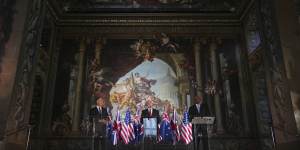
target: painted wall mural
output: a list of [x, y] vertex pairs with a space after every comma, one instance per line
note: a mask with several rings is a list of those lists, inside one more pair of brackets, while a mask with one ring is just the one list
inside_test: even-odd
[[[193, 98], [199, 91], [203, 93], [204, 99], [208, 105], [212, 116], [216, 116], [216, 108], [221, 111], [220, 117], [224, 120], [223, 126], [229, 134], [238, 136], [244, 134], [246, 120], [248, 115], [247, 111], [243, 111], [243, 107], [245, 96], [241, 94], [241, 89], [244, 85], [240, 81], [239, 75], [240, 69], [238, 58], [239, 56], [236, 47], [236, 41], [231, 39], [224, 39], [213, 49], [211, 45], [216, 44], [214, 40], [208, 40], [205, 44], [191, 37], [172, 37], [164, 33], [154, 34], [153, 38], [111, 39], [97, 38], [99, 39], [65, 39], [62, 43], [56, 80], [52, 123], [64, 116], [70, 118], [73, 129], [76, 123], [76, 119], [81, 121], [83, 131], [85, 126], [91, 107], [95, 106], [95, 102], [98, 97], [104, 97], [109, 111], [114, 119], [115, 114], [119, 108], [123, 118], [125, 114], [125, 111], [130, 108], [132, 116], [144, 109], [147, 99], [154, 98], [154, 106], [162, 113], [165, 111], [171, 113], [174, 107], [180, 117], [185, 107], [193, 104]], [[197, 67], [195, 65], [195, 45], [201, 45], [202, 53], [200, 61]], [[202, 82], [196, 78], [196, 68], [201, 69], [197, 71], [203, 75]], [[217, 78], [212, 78], [212, 68], [218, 70], [219, 74]], [[213, 56], [217, 61], [216, 65], [211, 66], [211, 59]], [[215, 98], [218, 95], [220, 99], [220, 105], [216, 105]], [[215, 50], [215, 56], [210, 53]], [[65, 107], [70, 109], [66, 112]]]
[[135, 113], [138, 109], [143, 109], [147, 100], [151, 97], [154, 97], [154, 106], [161, 112], [163, 112], [165, 107], [170, 105], [178, 109], [179, 107], [178, 87], [175, 86], [177, 78], [176, 75], [170, 66], [160, 59], [154, 58], [153, 62], [149, 61], [145, 61], [129, 72], [124, 76], [120, 78], [112, 88], [110, 92], [110, 102], [112, 103], [113, 109], [113, 117], [117, 111], [118, 106], [123, 113], [129, 108]]

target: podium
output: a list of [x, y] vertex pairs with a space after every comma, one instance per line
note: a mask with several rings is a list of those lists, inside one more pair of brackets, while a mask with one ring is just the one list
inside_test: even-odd
[[[142, 150], [154, 150], [153, 146], [156, 141], [157, 135], [157, 118], [144, 118], [143, 121], [144, 129], [144, 133], [142, 146]], [[145, 146], [146, 144], [146, 148]]]
[[155, 118], [145, 118], [143, 119], [144, 129], [144, 137], [156, 137], [157, 135], [157, 119]]
[[92, 150], [106, 150], [107, 148], [107, 132], [106, 128], [107, 120], [105, 119], [93, 118], [92, 131]]
[[[211, 137], [212, 133], [212, 126], [214, 123], [215, 117], [194, 117], [192, 120], [193, 127], [194, 149], [195, 150], [201, 150], [206, 149], [204, 150], [209, 150], [209, 138]], [[198, 148], [198, 142], [201, 142], [197, 140], [200, 138], [203, 144], [199, 145], [199, 146], [203, 146]]]

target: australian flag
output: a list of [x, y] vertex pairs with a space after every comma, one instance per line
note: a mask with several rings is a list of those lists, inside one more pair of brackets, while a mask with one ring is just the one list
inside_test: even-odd
[[165, 111], [162, 116], [162, 121], [160, 125], [159, 134], [160, 137], [158, 138], [160, 139], [161, 136], [161, 140], [164, 142], [172, 142], [172, 132], [170, 122], [170, 120], [167, 113]]
[[134, 123], [134, 127], [135, 141], [134, 140], [135, 144], [136, 144], [142, 141], [143, 137], [143, 125], [140, 123]]
[[111, 118], [109, 115], [109, 119], [106, 125], [106, 134], [107, 138], [109, 138], [110, 139], [112, 135], [113, 128], [113, 124], [111, 120]]
[[133, 120], [134, 124], [133, 123], [135, 138], [135, 144], [140, 143], [143, 138], [144, 131], [143, 124], [141, 124], [140, 119], [141, 118], [140, 114], [140, 110], [141, 109], [137, 108], [136, 114]]

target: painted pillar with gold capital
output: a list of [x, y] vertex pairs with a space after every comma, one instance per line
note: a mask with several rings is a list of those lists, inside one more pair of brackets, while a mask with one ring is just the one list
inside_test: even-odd
[[[88, 73], [89, 75], [87, 76], [92, 76], [92, 79], [89, 79], [94, 83], [95, 82], [94, 73], [100, 71], [101, 67], [101, 55], [103, 47], [105, 43], [105, 42], [104, 38], [100, 37], [98, 37], [94, 40], [91, 41], [95, 41], [94, 58], [92, 58], [93, 63], [89, 64], [91, 69], [90, 69]], [[96, 97], [97, 93], [97, 92], [95, 87], [93, 83], [92, 88], [92, 91], [91, 96], [89, 100], [85, 100], [84, 103], [84, 111], [83, 109], [84, 116], [88, 116], [89, 114], [89, 110], [92, 108], [90, 107], [96, 104], [97, 95]], [[106, 102], [108, 102], [107, 100]]]
[[95, 52], [95, 58], [97, 62], [96, 61], [97, 65], [100, 65], [101, 52], [103, 47], [104, 41], [104, 39], [102, 38], [98, 38], [96, 39]]
[[195, 57], [195, 63], [196, 79], [197, 85], [196, 94], [199, 96], [203, 96], [203, 94], [201, 90], [203, 85], [202, 84], [202, 75], [201, 58], [201, 45], [199, 37], [198, 39], [197, 37], [194, 41], [194, 47], [193, 45]]
[[79, 53], [78, 70], [78, 74], [76, 86], [75, 106], [74, 117], [73, 116], [72, 126], [72, 131], [79, 131], [80, 122], [81, 108], [82, 89], [83, 76], [84, 68], [84, 60], [86, 48], [86, 38], [81, 38], [80, 40]]
[[[212, 77], [214, 81], [218, 82], [219, 77], [218, 70], [217, 58], [216, 53], [217, 47], [217, 43], [216, 39], [212, 39], [209, 46], [210, 50], [211, 65]], [[220, 97], [218, 92], [218, 90], [214, 96], [215, 113], [216, 117], [217, 129], [217, 133], [223, 133], [224, 131], [223, 125], [222, 122], [223, 119], [222, 118], [221, 108]]]

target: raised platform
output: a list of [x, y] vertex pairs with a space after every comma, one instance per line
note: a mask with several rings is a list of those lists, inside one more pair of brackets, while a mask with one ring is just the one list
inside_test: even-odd
[[[30, 150], [96, 150], [93, 146], [94, 142], [98, 142], [103, 139], [90, 137], [76, 136], [78, 137], [72, 136], [74, 137], [33, 137], [30, 143]], [[217, 137], [213, 137], [209, 139], [209, 150], [249, 150], [257, 150], [261, 149], [259, 139], [252, 137], [238, 137], [222, 136]], [[112, 150], [110, 149], [117, 150], [194, 150], [193, 143], [186, 145], [182, 143], [177, 143], [175, 146], [171, 143], [148, 143], [150, 142], [145, 143], [124, 145], [125, 144], [118, 144], [117, 146], [113, 146], [110, 141], [107, 140], [107, 146], [105, 150]], [[96, 149], [99, 150], [101, 149]]]

